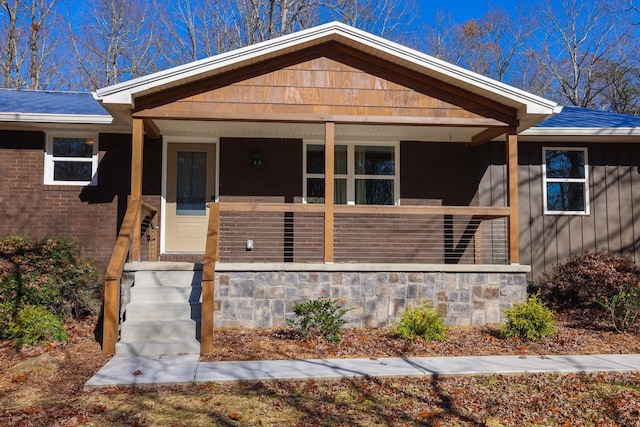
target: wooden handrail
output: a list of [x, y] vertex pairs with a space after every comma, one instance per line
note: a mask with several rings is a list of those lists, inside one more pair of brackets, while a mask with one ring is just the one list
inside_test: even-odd
[[[509, 216], [510, 211], [509, 207], [460, 206], [423, 206], [419, 205], [399, 206], [371, 205], [336, 205], [334, 207], [334, 214], [381, 214], [404, 215], [465, 215], [479, 217], [485, 219], [501, 218]], [[240, 202], [219, 202], [220, 212], [273, 212], [277, 213], [286, 212], [315, 213], [324, 213], [324, 204], [282, 203], [262, 203]]]
[[[131, 243], [135, 236], [136, 222], [140, 215], [142, 205], [139, 201], [131, 200], [124, 217], [117, 240], [105, 273], [103, 328], [102, 347], [104, 355], [111, 355], [115, 354], [115, 347], [118, 335], [120, 286], [121, 277], [129, 254]], [[153, 207], [151, 209], [157, 212]]]
[[219, 255], [219, 244], [220, 204], [211, 202], [210, 207], [206, 244], [202, 276], [202, 293], [201, 326], [200, 336], [201, 344], [200, 352], [203, 354], [213, 351], [214, 305], [214, 291], [215, 269], [215, 263]]
[[158, 210], [152, 206], [144, 202], [141, 203], [142, 214], [146, 216], [148, 216], [153, 220], [154, 220], [158, 212]]

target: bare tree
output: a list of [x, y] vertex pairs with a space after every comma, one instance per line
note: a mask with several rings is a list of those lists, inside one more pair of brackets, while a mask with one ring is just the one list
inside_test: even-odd
[[2, 81], [0, 83], [3, 87], [16, 88], [40, 89], [53, 81], [51, 77], [54, 73], [54, 66], [50, 63], [52, 56], [52, 48], [48, 43], [49, 37], [55, 25], [51, 25], [52, 12], [55, 5], [55, 0], [0, 0], [0, 65]]
[[81, 28], [71, 28], [73, 48], [84, 87], [92, 89], [117, 83], [121, 81], [140, 76], [157, 70], [159, 56], [158, 41], [156, 37], [156, 21], [149, 3], [143, 0], [98, 0], [89, 16], [83, 17]]
[[2, 12], [2, 33], [5, 37], [0, 38], [1, 56], [2, 77], [3, 81], [1, 82], [3, 87], [11, 88], [20, 87], [20, 67], [18, 53], [19, 37], [20, 31], [19, 10], [20, 2], [17, 0], [0, 0], [0, 5]]
[[408, 35], [406, 31], [417, 18], [419, 9], [415, 1], [411, 0], [400, 1], [394, 0], [335, 0], [326, 4], [333, 18], [352, 26], [398, 42], [404, 42]]
[[41, 81], [44, 77], [43, 74], [45, 71], [47, 59], [52, 55], [51, 48], [48, 43], [47, 33], [45, 27], [54, 6], [55, 0], [32, 0], [23, 3], [27, 13], [27, 18], [30, 23], [29, 28], [28, 46], [29, 58], [28, 89], [37, 89], [41, 87]]
[[519, 75], [518, 69], [523, 66], [522, 57], [524, 50], [524, 44], [529, 38], [535, 28], [535, 22], [531, 19], [515, 19], [503, 9], [490, 9], [486, 15], [478, 19], [472, 19], [461, 24], [454, 24], [450, 15], [441, 11], [437, 12], [434, 22], [436, 24], [423, 30], [425, 50], [439, 58], [501, 81], [510, 81], [517, 80]]
[[219, 0], [219, 5], [227, 14], [230, 18], [227, 24], [230, 35], [229, 39], [236, 45], [229, 48], [233, 48], [256, 43], [314, 26], [319, 22], [319, 11], [321, 3], [315, 0], [242, 0], [238, 1], [228, 0]]
[[229, 39], [229, 18], [217, 0], [176, 0], [170, 3], [163, 1], [155, 3], [156, 12], [162, 23], [162, 53], [167, 64], [173, 66], [211, 56], [229, 50], [229, 46], [238, 44]]
[[608, 103], [604, 99], [615, 80], [621, 82], [620, 73], [628, 64], [627, 51], [622, 51], [617, 47], [635, 44], [629, 25], [624, 25], [615, 15], [617, 3], [606, 0], [563, 0], [560, 7], [555, 7], [550, 3], [542, 9], [541, 22], [541, 35], [531, 49], [530, 53], [547, 75], [548, 83], [544, 95], [566, 104], [592, 108], [602, 107]]

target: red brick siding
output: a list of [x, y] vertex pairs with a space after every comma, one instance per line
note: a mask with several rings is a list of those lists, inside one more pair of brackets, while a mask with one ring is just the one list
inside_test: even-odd
[[[126, 210], [128, 196], [130, 189], [130, 135], [100, 135], [100, 162], [98, 172], [98, 186], [85, 186], [43, 185], [45, 134], [41, 132], [0, 131], [0, 210], [2, 217], [0, 224], [0, 236], [15, 234], [27, 235], [35, 239], [50, 235], [59, 235], [79, 241], [86, 255], [94, 259], [101, 268], [105, 267], [113, 249], [119, 226]], [[160, 187], [161, 147], [159, 143], [147, 142], [145, 146], [145, 193], [159, 195]], [[146, 198], [159, 208], [159, 196]]]

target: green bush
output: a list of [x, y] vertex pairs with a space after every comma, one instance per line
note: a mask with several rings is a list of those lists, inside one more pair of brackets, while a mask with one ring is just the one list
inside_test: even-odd
[[434, 340], [442, 341], [446, 340], [447, 334], [447, 328], [442, 318], [439, 314], [427, 301], [418, 306], [405, 309], [398, 320], [392, 326], [392, 334], [403, 339], [414, 339], [421, 338], [429, 341]]
[[0, 336], [5, 336], [7, 322], [15, 316], [24, 306], [40, 306], [57, 316], [65, 319], [76, 318], [91, 314], [98, 314], [100, 307], [100, 291], [102, 287], [100, 276], [92, 262], [82, 256], [80, 245], [65, 238], [49, 237], [33, 242], [22, 236], [11, 236], [0, 240]]
[[634, 325], [640, 314], [640, 286], [628, 291], [623, 290], [611, 297], [603, 299], [600, 303], [607, 313], [611, 324], [618, 332], [622, 332], [630, 330]]
[[339, 343], [343, 327], [347, 322], [343, 316], [351, 309], [346, 309], [341, 306], [338, 301], [327, 298], [321, 298], [294, 305], [293, 310], [298, 319], [287, 319], [287, 323], [297, 331], [302, 337], [321, 336], [332, 342]]
[[603, 308], [600, 303], [603, 299], [607, 299], [624, 290], [630, 290], [638, 286], [640, 282], [640, 270], [629, 257], [616, 255], [603, 251], [587, 251], [573, 257], [566, 262], [555, 266], [550, 274], [545, 274], [531, 285], [532, 293], [539, 293], [542, 300], [548, 303], [550, 307], [557, 310], [592, 309], [602, 312]]
[[32, 345], [36, 345], [52, 341], [66, 341], [67, 337], [62, 323], [59, 318], [42, 307], [27, 305], [18, 311], [17, 315], [8, 322], [8, 326], [9, 338], [15, 340], [16, 345], [21, 345], [25, 344]]
[[538, 295], [531, 295], [526, 302], [514, 304], [512, 308], [506, 308], [505, 311], [506, 322], [502, 327], [500, 332], [502, 337], [511, 338], [515, 337], [532, 341], [536, 341], [541, 338], [554, 335], [556, 331], [553, 311], [545, 306], [540, 300]]

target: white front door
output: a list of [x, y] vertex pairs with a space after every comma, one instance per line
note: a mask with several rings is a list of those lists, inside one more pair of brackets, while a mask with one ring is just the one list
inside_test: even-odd
[[167, 150], [166, 225], [165, 229], [166, 237], [165, 252], [204, 252], [206, 241], [209, 210], [209, 202], [214, 201], [215, 189], [215, 144], [185, 143], [168, 143]]

